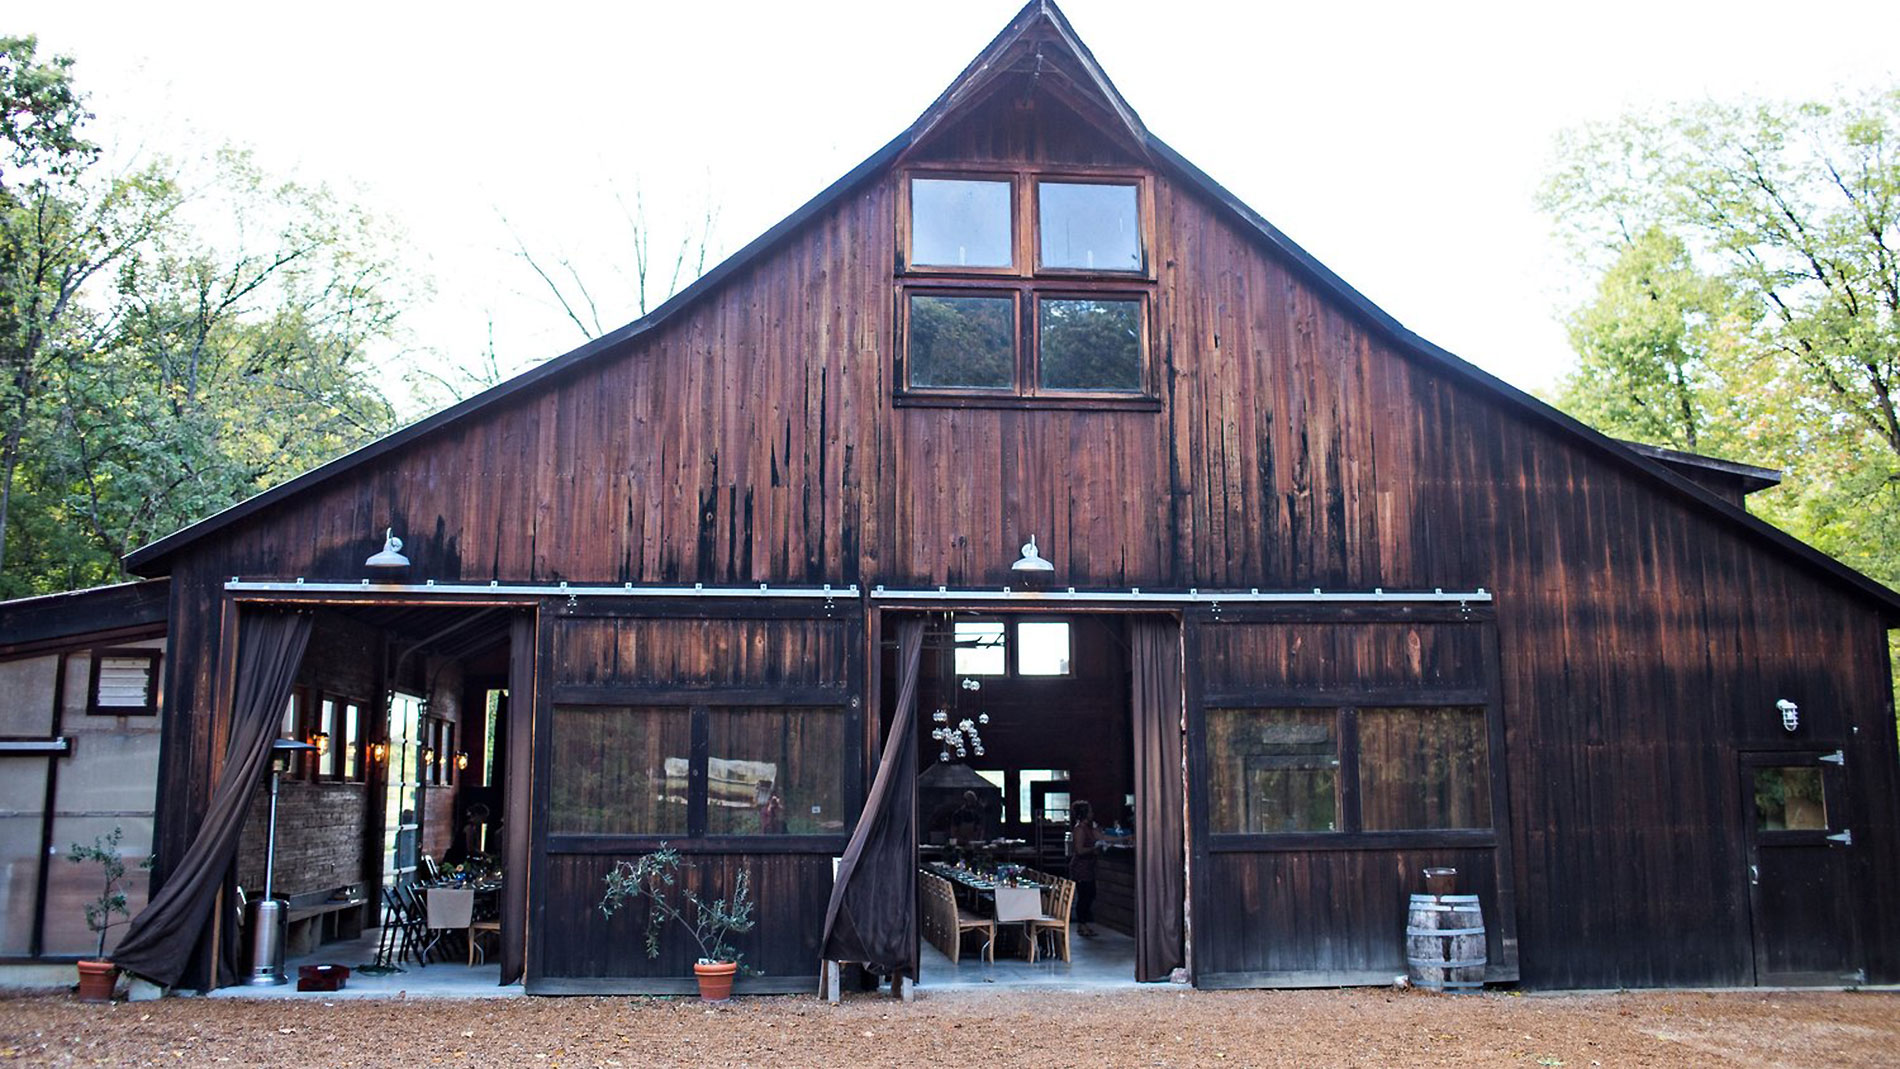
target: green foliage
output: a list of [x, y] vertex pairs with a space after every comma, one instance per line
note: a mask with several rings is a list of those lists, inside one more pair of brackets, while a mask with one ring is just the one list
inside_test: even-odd
[[187, 186], [164, 160], [119, 174], [104, 174], [84, 133], [83, 99], [73, 87], [69, 59], [38, 63], [28, 39], [0, 39], [0, 89], [12, 184], [0, 188], [0, 597], [39, 593], [121, 579], [121, 555], [392, 429], [393, 411], [367, 377], [370, 349], [393, 343], [398, 277], [380, 250], [374, 222], [319, 189], [268, 180], [241, 152], [220, 154], [208, 179]]
[[1783, 486], [1750, 497], [1751, 508], [1826, 552], [1890, 585], [1900, 585], [1900, 210], [1900, 88], [1831, 102], [1795, 105], [1710, 103], [1583, 128], [1565, 136], [1542, 202], [1585, 261], [1603, 272], [1596, 295], [1570, 319], [1580, 366], [1561, 384], [1554, 401], [1609, 433], [1775, 467], [1787, 473]]
[[[99, 934], [97, 960], [104, 960], [107, 934], [111, 928], [130, 919], [127, 895], [119, 886], [127, 871], [119, 848], [122, 838], [122, 828], [115, 826], [111, 833], [96, 837], [92, 845], [71, 844], [67, 859], [76, 864], [99, 864], [102, 887], [99, 896], [83, 905], [88, 929]], [[140, 869], [150, 869], [153, 859], [149, 857], [140, 863]]]
[[609, 918], [619, 909], [643, 898], [649, 903], [644, 945], [649, 958], [658, 958], [660, 932], [668, 921], [676, 922], [691, 935], [700, 949], [700, 962], [741, 962], [742, 955], [729, 946], [728, 938], [753, 929], [749, 869], [739, 870], [730, 899], [704, 899], [678, 882], [682, 859], [677, 851], [663, 844], [659, 849], [634, 861], [619, 860], [604, 879], [606, 890], [599, 908]]

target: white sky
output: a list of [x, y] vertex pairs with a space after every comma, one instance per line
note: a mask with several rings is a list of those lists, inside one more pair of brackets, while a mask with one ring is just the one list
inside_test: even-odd
[[[0, 19], [0, 33], [39, 33], [43, 51], [73, 54], [104, 138], [189, 156], [226, 141], [251, 146], [268, 169], [333, 186], [401, 227], [406, 259], [435, 292], [408, 320], [418, 360], [467, 361], [483, 349], [491, 317], [505, 367], [555, 356], [583, 340], [517, 258], [502, 217], [544, 258], [572, 257], [601, 291], [631, 259], [613, 189], [641, 188], [659, 240], [670, 242], [714, 203], [718, 256], [735, 251], [900, 132], [1020, 8], [1016, 0], [977, 0], [931, 5], [859, 0], [825, 3], [453, 5], [343, 0], [316, 5], [66, 3]], [[1577, 281], [1532, 203], [1558, 129], [1647, 104], [1712, 96], [1824, 97], [1836, 88], [1895, 84], [1900, 3], [1630, 2], [1555, 5], [1458, 3], [1250, 4], [1068, 0], [1063, 11], [1149, 127], [1408, 327], [1526, 389], [1550, 384], [1571, 360], [1557, 315]], [[625, 302], [606, 326], [634, 318]]]

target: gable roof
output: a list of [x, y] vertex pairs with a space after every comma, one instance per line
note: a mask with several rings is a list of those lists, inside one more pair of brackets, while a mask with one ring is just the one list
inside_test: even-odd
[[1879, 604], [1890, 624], [1900, 624], [1900, 594], [1756, 517], [1673, 470], [1659, 457], [1646, 455], [1595, 430], [1410, 331], [1209, 176], [1147, 130], [1052, 0], [1031, 0], [908, 128], [805, 204], [644, 317], [406, 427], [128, 554], [125, 566], [136, 574], [163, 574], [169, 558], [183, 548], [283, 500], [396, 451], [455, 422], [524, 394], [657, 328], [710, 295], [859, 186], [878, 177], [947, 120], [986, 97], [1004, 75], [1027, 74], [1116, 139], [1139, 151], [1155, 168], [1200, 193], [1224, 215], [1303, 274], [1309, 283], [1354, 311], [1396, 347], [1440, 371], [1490, 393], [1524, 415], [1548, 425], [1823, 572]]

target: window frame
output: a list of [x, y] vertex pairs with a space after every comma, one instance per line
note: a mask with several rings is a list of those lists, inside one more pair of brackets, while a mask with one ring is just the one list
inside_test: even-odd
[[[88, 716], [155, 716], [158, 712], [161, 687], [159, 673], [162, 662], [162, 650], [137, 647], [121, 648], [96, 648], [90, 651], [90, 661], [86, 711]], [[99, 692], [103, 660], [109, 657], [128, 660], [139, 659], [147, 661], [145, 699], [140, 706], [101, 706]]]
[[[944, 164], [913, 164], [900, 172], [897, 210], [893, 398], [897, 406], [974, 407], [1094, 407], [1154, 411], [1160, 409], [1157, 363], [1153, 176], [1125, 168], [1054, 167], [976, 168]], [[1014, 385], [1010, 388], [911, 384], [910, 299], [912, 295], [1014, 296], [1016, 316]], [[1138, 384], [1133, 390], [1044, 389], [1041, 382], [1041, 302], [1044, 298], [1076, 300], [1128, 300], [1137, 303], [1141, 321]], [[912, 259], [913, 218], [912, 183], [917, 179], [1010, 181], [1013, 266], [1007, 268], [918, 265]], [[1047, 267], [1042, 264], [1039, 186], [1043, 183], [1129, 186], [1135, 190], [1142, 265], [1137, 271]]]
[[[1211, 850], [1224, 851], [1481, 846], [1496, 845], [1503, 825], [1499, 809], [1509, 801], [1500, 797], [1498, 741], [1495, 730], [1497, 712], [1492, 703], [1465, 695], [1420, 695], [1413, 699], [1387, 696], [1359, 701], [1220, 701], [1207, 703], [1200, 714], [1202, 751], [1206, 770], [1207, 841]], [[1324, 711], [1333, 713], [1336, 761], [1335, 796], [1338, 829], [1261, 832], [1213, 828], [1213, 767], [1220, 758], [1208, 748], [1207, 719], [1217, 710], [1256, 712], [1273, 710]], [[1488, 822], [1482, 826], [1391, 829], [1364, 828], [1362, 768], [1359, 722], [1361, 712], [1397, 708], [1437, 708], [1466, 710], [1479, 714], [1486, 751], [1481, 779], [1487, 798]]]
[[[670, 844], [686, 853], [739, 849], [751, 853], [801, 853], [842, 850], [849, 838], [849, 829], [862, 812], [866, 785], [859, 773], [863, 716], [855, 698], [846, 700], [836, 695], [808, 695], [809, 700], [762, 700], [752, 692], [724, 693], [712, 689], [689, 700], [655, 700], [634, 690], [622, 701], [566, 700], [557, 692], [550, 708], [550, 718], [555, 711], [596, 711], [625, 708], [628, 702], [649, 710], [672, 709], [687, 712], [689, 738], [686, 829], [678, 833], [548, 831], [548, 850], [552, 853], [605, 853], [646, 851]], [[841, 797], [846, 828], [835, 833], [817, 834], [708, 832], [709, 770], [713, 710], [742, 708], [763, 711], [799, 710], [839, 717], [850, 752], [841, 755]], [[539, 804], [547, 806], [552, 826], [552, 780], [543, 787]], [[559, 775], [559, 769], [548, 769], [549, 775]], [[550, 760], [554, 744], [550, 738]]]

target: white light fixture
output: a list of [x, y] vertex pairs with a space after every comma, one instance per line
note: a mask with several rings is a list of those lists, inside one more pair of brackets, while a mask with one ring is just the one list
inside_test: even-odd
[[395, 570], [410, 567], [410, 560], [399, 551], [403, 548], [403, 540], [393, 535], [393, 528], [386, 528], [386, 537], [383, 549], [366, 559], [365, 566], [374, 569]]
[[1780, 713], [1782, 725], [1787, 732], [1795, 732], [1799, 726], [1799, 710], [1797, 704], [1784, 698], [1777, 700], [1776, 706]]
[[1045, 581], [1053, 576], [1054, 568], [1053, 564], [1040, 556], [1035, 537], [1032, 533], [1029, 539], [1021, 548], [1021, 557], [1010, 566], [1012, 573], [1030, 584]]

